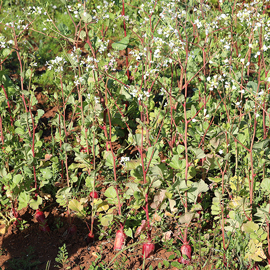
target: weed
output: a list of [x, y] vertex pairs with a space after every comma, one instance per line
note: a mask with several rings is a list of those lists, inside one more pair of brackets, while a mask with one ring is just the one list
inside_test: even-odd
[[[67, 263], [69, 262], [68, 259], [68, 252], [66, 248], [66, 244], [65, 244], [61, 247], [59, 247], [59, 249], [56, 259], [55, 257], [55, 261], [59, 264], [61, 265], [55, 265], [55, 267], [62, 268], [64, 268]], [[70, 269], [72, 267], [66, 267], [66, 269]]]

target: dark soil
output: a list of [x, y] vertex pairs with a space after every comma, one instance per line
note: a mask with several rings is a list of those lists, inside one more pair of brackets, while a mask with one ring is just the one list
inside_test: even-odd
[[[111, 235], [105, 240], [98, 241], [99, 233], [95, 230], [95, 237], [97, 238], [94, 242], [87, 244], [86, 237], [89, 232], [86, 225], [82, 220], [72, 217], [73, 222], [77, 227], [77, 232], [72, 235], [68, 233], [69, 225], [69, 219], [66, 214], [61, 208], [54, 207], [50, 210], [44, 212], [52, 232], [47, 233], [40, 231], [39, 226], [34, 217], [34, 210], [28, 208], [22, 209], [19, 213], [20, 217], [27, 222], [30, 226], [22, 231], [16, 229], [14, 225], [10, 226], [7, 233], [0, 238], [1, 253], [0, 260], [0, 265], [1, 269], [14, 269], [18, 270], [33, 269], [46, 269], [46, 265], [50, 263], [50, 269], [60, 269], [54, 266], [59, 265], [55, 261], [60, 247], [66, 244], [69, 262], [65, 266], [64, 270], [69, 266], [73, 269], [88, 269], [100, 254], [101, 257], [98, 262], [110, 263], [117, 252], [113, 250], [114, 240]], [[125, 251], [117, 257], [112, 265], [109, 269], [140, 269], [143, 263], [142, 254], [142, 245], [140, 244], [129, 250]], [[173, 253], [160, 248], [156, 244], [156, 249], [155, 254], [145, 261], [145, 269], [149, 269], [151, 264], [154, 269], [158, 269], [158, 264], [169, 258]], [[134, 239], [128, 239], [126, 245], [134, 243]], [[4, 227], [2, 224], [0, 229]], [[27, 257], [31, 257], [29, 261]]]

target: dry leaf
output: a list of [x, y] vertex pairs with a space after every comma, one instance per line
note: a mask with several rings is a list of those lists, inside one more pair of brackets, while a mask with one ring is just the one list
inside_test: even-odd
[[154, 200], [152, 204], [150, 206], [151, 208], [156, 209], [158, 208], [166, 197], [166, 190], [159, 190], [155, 196], [154, 195]]
[[163, 242], [168, 241], [172, 238], [171, 237], [172, 231], [168, 231], [164, 233], [163, 232], [163, 236], [162, 240]]
[[45, 161], [51, 160], [50, 159], [52, 156], [52, 154], [45, 154]]
[[137, 238], [140, 234], [140, 233], [146, 229], [147, 224], [146, 220], [142, 220], [141, 224], [137, 229], [135, 233], [135, 238]]

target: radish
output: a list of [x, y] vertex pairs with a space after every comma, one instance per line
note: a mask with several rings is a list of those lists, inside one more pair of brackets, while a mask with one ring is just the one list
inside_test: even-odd
[[72, 224], [69, 228], [68, 231], [68, 233], [72, 235], [76, 233], [77, 232], [77, 228], [76, 225]]
[[178, 258], [178, 262], [183, 263], [181, 264], [185, 264], [185, 265], [190, 263], [192, 250], [191, 246], [187, 243], [187, 242], [183, 244], [181, 248], [181, 251], [182, 255], [186, 255], [188, 258], [189, 259], [185, 259], [183, 256], [179, 259]]
[[87, 237], [87, 241], [86, 239], [87, 243], [89, 243], [94, 241], [94, 234], [91, 232], [90, 232]]
[[143, 244], [142, 254], [143, 252], [142, 258], [148, 259], [147, 258], [151, 255], [152, 255], [155, 249], [155, 245], [149, 240], [149, 241]]
[[46, 220], [45, 216], [43, 212], [39, 210], [37, 210], [35, 216], [35, 217], [38, 222], [39, 223], [43, 223], [45, 220], [46, 222]]
[[91, 198], [97, 199], [98, 197], [98, 192], [95, 191], [93, 192], [93, 191], [89, 193], [91, 194], [89, 194]]
[[123, 230], [123, 228], [119, 229], [116, 233], [116, 234], [114, 246], [114, 250], [121, 250], [125, 242], [126, 236]]
[[47, 221], [43, 212], [39, 210], [37, 210], [35, 216], [35, 217], [39, 224], [40, 230], [45, 232], [49, 232], [50, 230], [49, 225], [48, 227]]
[[21, 218], [16, 218], [16, 220], [12, 223], [17, 227], [15, 228], [20, 228], [19, 222], [23, 221], [22, 220]]

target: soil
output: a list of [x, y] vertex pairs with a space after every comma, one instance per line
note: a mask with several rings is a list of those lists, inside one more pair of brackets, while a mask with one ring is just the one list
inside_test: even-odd
[[[0, 265], [1, 269], [46, 269], [46, 265], [50, 263], [50, 269], [59, 269], [54, 265], [61, 265], [56, 263], [55, 259], [60, 248], [65, 244], [68, 252], [68, 263], [64, 265], [66, 270], [69, 265], [73, 269], [88, 269], [100, 254], [101, 257], [98, 262], [104, 261], [107, 266], [118, 252], [113, 250], [114, 243], [114, 239], [110, 237], [105, 240], [98, 241], [97, 229], [95, 233], [96, 240], [91, 243], [87, 244], [87, 236], [89, 232], [86, 225], [83, 221], [72, 216], [72, 222], [77, 228], [77, 232], [72, 235], [68, 232], [69, 228], [69, 219], [63, 209], [51, 206], [52, 209], [47, 209], [44, 213], [47, 218], [51, 231], [49, 233], [43, 232], [39, 229], [39, 225], [34, 217], [34, 210], [27, 208], [20, 210], [19, 214], [22, 219], [27, 221], [29, 227], [20, 232], [14, 225], [10, 226], [6, 234], [0, 238], [1, 253], [0, 260]], [[125, 251], [117, 257], [111, 267], [106, 269], [116, 269], [115, 266], [119, 269], [140, 269], [143, 263], [142, 254], [142, 245], [140, 244], [131, 249]], [[168, 260], [173, 253], [160, 248], [156, 244], [156, 250], [154, 254], [145, 261], [145, 269], [149, 269], [151, 264], [154, 269], [158, 269], [158, 264], [163, 262], [163, 260]], [[127, 239], [126, 245], [130, 245], [134, 243], [134, 239]], [[5, 226], [2, 224], [0, 230]], [[28, 261], [28, 255], [31, 259]], [[27, 261], [28, 265], [24, 265]], [[90, 225], [90, 220], [87, 221]], [[32, 264], [32, 267], [28, 267]]]

